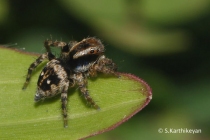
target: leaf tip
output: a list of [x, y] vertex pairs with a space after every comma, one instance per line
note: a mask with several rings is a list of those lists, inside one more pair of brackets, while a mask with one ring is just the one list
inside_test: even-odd
[[134, 110], [131, 114], [124, 117], [123, 119], [116, 123], [110, 126], [109, 127], [94, 133], [93, 133], [90, 135], [86, 137], [80, 139], [83, 139], [93, 136], [109, 131], [114, 129], [121, 124], [125, 122], [131, 118], [133, 116], [143, 109], [144, 107], [148, 105], [152, 98], [152, 90], [148, 84], [143, 80], [136, 76], [132, 74], [126, 73], [116, 73], [119, 74], [121, 78], [122, 77], [126, 78], [130, 80], [136, 81], [136, 82], [140, 83], [143, 88], [142, 89], [140, 92], [144, 95], [146, 96], [146, 98], [144, 102], [138, 109]]

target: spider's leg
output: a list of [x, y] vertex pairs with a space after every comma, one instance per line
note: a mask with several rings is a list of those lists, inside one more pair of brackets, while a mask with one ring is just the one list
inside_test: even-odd
[[67, 82], [65, 86], [64, 85], [63, 93], [62, 91], [61, 95], [62, 109], [64, 121], [64, 127], [67, 127], [68, 126], [67, 121], [68, 120], [67, 115], [67, 96], [69, 83]]
[[62, 48], [68, 44], [66, 42], [58, 41], [54, 41], [54, 42], [51, 40], [45, 40], [44, 45], [47, 51], [47, 52], [51, 52], [50, 47], [53, 47]]
[[54, 42], [51, 40], [45, 40], [44, 45], [47, 51], [50, 52], [51, 52], [51, 48], [49, 47], [53, 47], [60, 48], [61, 50], [60, 58], [62, 58], [64, 60], [68, 59], [70, 51], [70, 49], [73, 43], [69, 43], [67, 44], [66, 42], [58, 41], [54, 41]]
[[27, 72], [26, 80], [24, 84], [22, 89], [24, 90], [24, 88], [25, 90], [30, 80], [32, 72], [43, 60], [48, 59], [50, 60], [55, 58], [55, 56], [49, 52], [48, 52], [46, 53], [45, 53], [38, 57], [35, 62], [32, 63], [28, 69], [28, 74]]
[[46, 51], [51, 53], [51, 48], [50, 47], [52, 43], [52, 41], [50, 40], [45, 40], [44, 42], [44, 46], [46, 50]]
[[77, 85], [78, 85], [81, 92], [85, 98], [88, 103], [95, 108], [99, 110], [100, 108], [91, 97], [89, 94], [88, 90], [87, 89], [87, 82], [86, 78], [81, 74], [83, 73], [78, 73], [80, 74], [76, 74], [76, 80], [75, 78]]

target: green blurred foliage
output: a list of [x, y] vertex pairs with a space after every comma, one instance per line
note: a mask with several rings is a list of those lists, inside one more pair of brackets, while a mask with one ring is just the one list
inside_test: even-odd
[[[78, 0], [44, 1], [38, 0], [29, 2], [25, 0], [11, 1], [2, 0], [0, 4], [4, 8], [0, 8], [0, 44], [18, 43], [18, 48], [40, 53], [44, 52], [43, 45], [44, 39], [52, 37], [54, 39], [66, 41], [73, 40], [80, 40], [88, 36], [95, 36], [101, 39], [106, 47], [106, 54], [118, 64], [119, 71], [123, 72], [132, 73], [147, 81], [153, 90], [153, 99], [149, 105], [142, 111], [130, 120], [114, 130], [88, 139], [118, 139], [122, 140], [149, 139], [206, 139], [209, 137], [210, 127], [209, 121], [210, 115], [208, 108], [210, 104], [209, 100], [210, 96], [210, 47], [210, 0], [162, 0], [158, 1], [152, 0], [117, 0], [113, 1], [107, 0], [88, 0], [90, 1]], [[178, 128], [201, 129], [201, 134], [163, 134], [158, 133], [158, 128]]]

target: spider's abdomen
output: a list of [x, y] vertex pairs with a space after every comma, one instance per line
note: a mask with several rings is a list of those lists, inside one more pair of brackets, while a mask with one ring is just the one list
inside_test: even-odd
[[52, 59], [54, 60], [49, 61], [45, 67], [42, 71], [39, 77], [37, 84], [37, 89], [36, 94], [34, 100], [37, 101], [38, 101], [45, 98], [49, 98], [54, 96], [62, 92], [64, 87], [68, 87], [69, 83], [68, 76], [68, 74], [64, 67], [62, 65], [60, 61], [56, 59]]

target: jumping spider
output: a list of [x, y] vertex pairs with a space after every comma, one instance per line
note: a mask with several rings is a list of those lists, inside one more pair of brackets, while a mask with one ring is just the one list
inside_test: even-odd
[[[80, 91], [89, 104], [95, 108], [100, 110], [100, 108], [90, 96], [87, 87], [87, 76], [96, 76], [97, 72], [100, 72], [108, 74], [112, 74], [118, 76], [116, 72], [116, 67], [115, 63], [113, 63], [111, 59], [106, 58], [104, 54], [105, 51], [104, 46], [101, 41], [93, 37], [88, 38], [84, 39], [80, 42], [73, 42], [67, 43], [59, 41], [46, 40], [44, 43], [47, 52], [39, 56], [36, 61], [32, 63], [28, 69], [26, 80], [22, 89], [26, 89], [31, 77], [32, 72], [43, 60], [48, 59], [49, 61], [43, 69], [39, 77], [37, 84], [37, 89], [34, 100], [37, 102], [43, 99], [52, 97], [60, 93], [61, 93], [62, 110], [64, 121], [64, 127], [67, 127], [67, 98], [68, 88], [77, 85]], [[59, 57], [55, 57], [52, 53], [50, 47], [56, 47], [61, 49], [61, 53]]]

